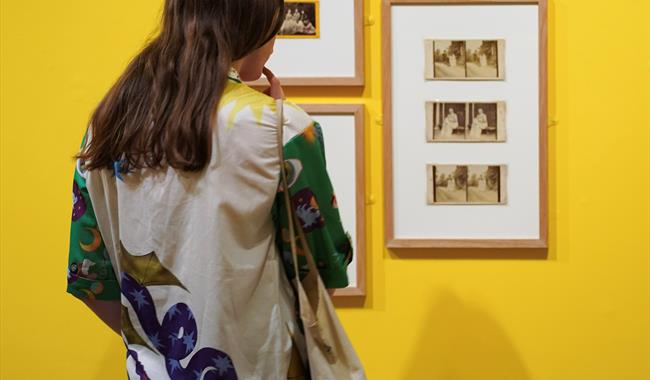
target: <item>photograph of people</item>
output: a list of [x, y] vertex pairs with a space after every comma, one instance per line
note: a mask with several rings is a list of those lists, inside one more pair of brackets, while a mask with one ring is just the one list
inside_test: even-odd
[[487, 117], [482, 108], [478, 108], [476, 116], [474, 116], [470, 129], [469, 136], [470, 139], [481, 139], [481, 135], [483, 131], [488, 127], [488, 122]]
[[317, 23], [318, 9], [318, 2], [289, 2], [287, 1], [285, 5], [286, 11], [282, 25], [278, 34], [278, 38], [315, 38], [319, 36], [319, 32]]
[[466, 140], [465, 134], [468, 127], [466, 124], [467, 116], [467, 103], [451, 103], [429, 102], [427, 105], [427, 141], [461, 141]]
[[434, 71], [434, 78], [444, 78], [465, 77], [465, 41], [436, 40], [433, 41]]
[[468, 201], [471, 203], [481, 203], [494, 204], [499, 203], [500, 199], [499, 193], [500, 173], [500, 167], [495, 165], [470, 165], [468, 169]]
[[450, 138], [453, 136], [454, 130], [459, 127], [458, 118], [453, 108], [449, 108], [447, 116], [444, 119], [441, 127], [440, 138]]
[[486, 78], [498, 78], [498, 45], [496, 40], [466, 40], [467, 54], [466, 53], [467, 61], [466, 66], [467, 68], [467, 77]]
[[434, 203], [467, 203], [467, 166], [455, 165], [431, 165], [431, 170], [433, 170], [434, 186], [435, 195], [432, 197]]

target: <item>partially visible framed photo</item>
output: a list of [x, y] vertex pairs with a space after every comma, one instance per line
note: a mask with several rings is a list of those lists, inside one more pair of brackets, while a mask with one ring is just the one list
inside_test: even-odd
[[320, 38], [319, 0], [305, 0], [301, 1], [287, 0], [285, 3], [285, 11], [284, 20], [278, 34], [278, 38]]
[[[285, 87], [306, 86], [364, 86], [364, 43], [363, 0], [286, 0], [284, 20], [274, 45], [274, 52], [267, 64]], [[256, 87], [260, 87], [268, 85], [264, 77], [249, 84]]]
[[328, 171], [336, 196], [338, 206], [344, 228], [350, 233], [354, 250], [353, 260], [348, 268], [348, 276], [350, 283], [348, 287], [334, 290], [334, 297], [366, 296], [366, 213], [364, 156], [365, 158], [364, 139], [364, 105], [352, 104], [299, 104], [321, 126], [324, 138], [325, 152]]

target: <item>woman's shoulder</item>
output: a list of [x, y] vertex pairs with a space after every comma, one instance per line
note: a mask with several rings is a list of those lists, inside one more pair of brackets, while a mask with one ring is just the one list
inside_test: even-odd
[[285, 128], [285, 142], [298, 135], [308, 132], [316, 126], [316, 124], [308, 114], [299, 106], [292, 102], [284, 100], [283, 105], [283, 120]]
[[239, 81], [229, 79], [227, 83], [218, 106], [218, 112], [220, 116], [225, 115], [229, 122], [229, 127], [232, 127], [235, 122], [243, 117], [243, 121], [249, 122], [251, 117], [261, 123], [269, 120], [268, 119], [273, 118], [276, 112], [275, 100], [271, 97], [263, 93], [258, 91]]
[[[222, 96], [218, 109], [219, 119], [228, 123], [227, 129], [230, 129], [242, 124], [250, 125], [252, 123], [275, 128], [278, 124], [277, 119], [277, 100], [238, 81], [229, 80]], [[313, 127], [314, 123], [310, 116], [300, 107], [291, 101], [283, 100], [283, 124], [285, 127], [285, 141], [289, 138], [302, 133], [307, 129]]]

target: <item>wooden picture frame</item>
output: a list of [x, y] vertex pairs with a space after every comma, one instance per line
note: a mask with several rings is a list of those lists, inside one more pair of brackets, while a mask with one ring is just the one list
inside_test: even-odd
[[[366, 205], [365, 190], [365, 129], [364, 106], [360, 104], [300, 104], [300, 106], [317, 121], [319, 116], [330, 116], [345, 115], [354, 117], [354, 136], [355, 178], [354, 191], [356, 195], [355, 210], [356, 219], [355, 228], [356, 234], [355, 238], [356, 242], [354, 249], [356, 268], [356, 285], [345, 288], [339, 288], [334, 291], [334, 297], [362, 297], [366, 295], [366, 214], [365, 209]], [[328, 141], [327, 126], [323, 124], [325, 147], [333, 146], [334, 142]], [[328, 167], [331, 175], [336, 168]]]
[[[288, 76], [276, 71], [276, 74], [284, 87], [303, 87], [307, 86], [330, 87], [355, 87], [363, 86], [365, 82], [365, 76], [364, 72], [365, 66], [364, 29], [363, 0], [348, 0], [354, 2], [353, 6], [354, 8], [354, 53], [354, 72], [352, 76]], [[261, 87], [268, 86], [267, 80], [263, 77], [255, 81], [247, 83], [254, 87]], [[282, 54], [278, 45], [278, 41], [276, 41], [276, 54]], [[322, 11], [319, 15], [319, 22], [323, 21]], [[322, 8], [322, 3], [333, 0], [319, 0]], [[323, 38], [323, 34], [319, 32], [319, 38]], [[291, 38], [287, 39], [283, 37], [283, 40], [296, 40]], [[272, 63], [269, 69], [274, 70]]]
[[[383, 134], [385, 161], [384, 179], [385, 233], [385, 244], [389, 249], [412, 248], [548, 248], [548, 203], [547, 126], [547, 0], [382, 0], [382, 61], [384, 66], [382, 75], [383, 111]], [[538, 90], [538, 137], [539, 159], [538, 163], [539, 181], [539, 229], [537, 238], [496, 239], [474, 238], [400, 238], [395, 236], [395, 231], [393, 145], [393, 86], [392, 77], [393, 73], [392, 20], [392, 8], [412, 6], [447, 6], [451, 7], [461, 5], [495, 6], [504, 5], [534, 5], [538, 7], [538, 41], [539, 54], [538, 71], [539, 75]]]

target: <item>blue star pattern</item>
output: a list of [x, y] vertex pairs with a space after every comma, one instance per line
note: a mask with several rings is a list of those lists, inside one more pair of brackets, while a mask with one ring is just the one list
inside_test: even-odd
[[229, 369], [233, 368], [231, 364], [230, 360], [228, 357], [224, 356], [225, 357], [218, 357], [215, 359], [213, 359], [214, 365], [217, 370], [218, 370], [220, 376], [226, 373]]
[[170, 376], [171, 375], [173, 375], [174, 371], [182, 369], [181, 368], [180, 361], [173, 359], [167, 359], [169, 371]]
[[141, 307], [148, 304], [141, 290], [135, 290], [131, 292], [131, 294], [134, 298], [136, 303], [138, 304], [138, 308], [143, 308]]
[[178, 309], [178, 304], [176, 304], [169, 308], [168, 312], [167, 312], [170, 317], [171, 318], [172, 318], [180, 312]]
[[160, 349], [162, 346], [162, 344], [159, 337], [158, 336], [159, 333], [157, 331], [156, 333], [149, 336], [148, 337], [149, 339], [156, 349]]
[[[230, 380], [238, 380], [237, 374], [231, 359], [225, 352], [209, 347], [204, 347], [195, 351], [196, 346], [199, 335], [196, 321], [192, 312], [188, 305], [184, 303], [177, 303], [170, 307], [165, 314], [161, 323], [158, 319], [154, 302], [147, 288], [141, 284], [127, 273], [122, 273], [120, 286], [122, 293], [134, 309], [142, 328], [154, 347], [165, 359], [165, 366], [170, 380], [182, 380], [201, 379], [202, 375], [205, 379]], [[181, 364], [182, 359], [186, 365]], [[142, 377], [141, 380], [149, 380]]]
[[195, 343], [194, 340], [193, 336], [194, 332], [189, 333], [191, 334], [185, 335], [183, 337], [183, 343], [185, 346], [186, 351], [187, 353], [191, 352], [194, 348]]

